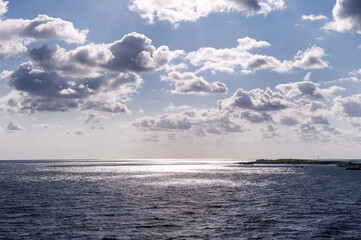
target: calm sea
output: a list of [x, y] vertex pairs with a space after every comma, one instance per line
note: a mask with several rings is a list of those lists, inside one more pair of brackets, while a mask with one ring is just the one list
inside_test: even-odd
[[361, 171], [347, 171], [341, 167], [332, 166], [252, 165], [236, 165], [232, 161], [212, 160], [141, 160], [115, 161], [66, 160], [62, 161], [0, 161], [0, 239], [361, 239]]

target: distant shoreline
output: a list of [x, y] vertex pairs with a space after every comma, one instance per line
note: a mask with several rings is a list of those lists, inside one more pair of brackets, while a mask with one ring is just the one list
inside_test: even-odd
[[299, 159], [294, 159], [291, 158], [287, 159], [259, 159], [255, 161], [251, 162], [247, 162], [237, 163], [243, 165], [265, 164], [290, 164], [294, 165], [298, 164], [307, 165], [335, 165], [341, 167], [346, 167], [347, 170], [361, 170], [361, 163], [348, 161], [349, 162], [343, 161], [331, 161], [319, 160]]

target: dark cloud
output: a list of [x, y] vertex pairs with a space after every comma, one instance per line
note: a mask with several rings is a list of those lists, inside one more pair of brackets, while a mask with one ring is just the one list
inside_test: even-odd
[[257, 11], [261, 9], [261, 7], [259, 3], [259, 0], [230, 0], [234, 2], [235, 2], [235, 3], [240, 5], [240, 6], [245, 8], [250, 11]]
[[[130, 112], [125, 105], [117, 102], [117, 95], [130, 93], [140, 86], [143, 80], [135, 73], [153, 71], [167, 64], [177, 53], [170, 52], [167, 47], [161, 47], [157, 49], [151, 45], [151, 40], [140, 34], [132, 33], [125, 36], [120, 40], [110, 44], [91, 44], [79, 47], [71, 51], [67, 51], [58, 47], [53, 49], [46, 45], [28, 50], [28, 54], [32, 62], [23, 63], [14, 72], [8, 72], [4, 80], [14, 89], [25, 94], [22, 99], [10, 99], [8, 106], [21, 103], [23, 105], [21, 109], [33, 112], [40, 111], [65, 111], [76, 108], [86, 111], [94, 111], [114, 113]], [[208, 86], [210, 91], [217, 92], [221, 86], [215, 84]]]
[[248, 64], [248, 68], [259, 68], [263, 66], [268, 64], [266, 60], [262, 58], [258, 58], [252, 61]]
[[282, 125], [291, 126], [297, 125], [299, 122], [295, 119], [291, 117], [285, 116], [286, 117], [282, 117], [280, 121], [280, 122]]

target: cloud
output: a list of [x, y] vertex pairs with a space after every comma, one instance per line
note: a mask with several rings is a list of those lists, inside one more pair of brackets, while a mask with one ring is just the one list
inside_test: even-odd
[[326, 125], [330, 125], [330, 124], [327, 118], [322, 116], [312, 116], [311, 118], [311, 122], [314, 124]]
[[333, 20], [325, 25], [323, 29], [329, 30], [333, 30], [339, 32], [349, 32], [354, 33], [361, 34], [361, 2], [358, 0], [337, 0], [332, 12], [333, 14]]
[[361, 82], [361, 77], [360, 79], [361, 73], [361, 69], [356, 69], [348, 73], [349, 77], [346, 77], [338, 79], [341, 82], [347, 82], [345, 81], [354, 82]]
[[312, 99], [323, 99], [324, 97], [321, 92], [319, 86], [319, 84], [309, 81], [301, 81], [303, 82], [288, 83], [284, 84], [280, 84], [276, 86], [276, 89], [282, 92], [287, 98], [304, 97], [308, 97]]
[[311, 78], [312, 73], [310, 72], [308, 72], [304, 78], [304, 81], [309, 81]]
[[[60, 40], [69, 43], [74, 43], [81, 44], [85, 43], [88, 30], [82, 30], [76, 29], [72, 23], [58, 18], [54, 18], [44, 15], [40, 15], [33, 19], [0, 19], [0, 60], [18, 53], [26, 51], [26, 46], [35, 41], [44, 40]], [[7, 2], [0, 2], [0, 12], [5, 10]]]
[[297, 125], [299, 122], [295, 118], [287, 116], [285, 116], [281, 118], [280, 122], [282, 125], [291, 126]]
[[347, 117], [353, 118], [357, 118], [361, 117], [361, 94], [357, 94], [350, 97], [343, 98], [341, 97], [337, 97], [335, 100], [335, 110], [337, 110], [344, 114]]
[[240, 117], [243, 119], [245, 119], [253, 123], [259, 123], [272, 121], [272, 117], [271, 115], [264, 112], [263, 112], [245, 111], [243, 113], [242, 111]]
[[190, 120], [190, 117], [183, 113], [179, 114], [170, 114], [160, 115], [154, 118], [151, 117], [147, 117], [141, 118], [137, 120], [132, 125], [144, 131], [160, 131], [165, 129], [180, 130], [187, 130], [191, 128], [192, 124]]
[[51, 48], [47, 45], [28, 50], [28, 55], [32, 60], [22, 64], [14, 71], [4, 71], [0, 76], [8, 85], [19, 93], [12, 97], [3, 97], [0, 102], [16, 103], [2, 108], [18, 108], [12, 112], [28, 111], [32, 112], [51, 111], [68, 111], [72, 109], [78, 109], [82, 111], [100, 112], [113, 114], [120, 113], [131, 113], [125, 104], [120, 103], [120, 95], [125, 96], [134, 92], [142, 84], [143, 79], [137, 74], [147, 72], [154, 72], [164, 67], [174, 58], [179, 57], [180, 51], [170, 51], [165, 45], [157, 48], [151, 45], [151, 40], [145, 36], [137, 33], [126, 34], [122, 39], [109, 44], [90, 44], [78, 47], [73, 50], [68, 51], [59, 47]]
[[219, 0], [215, 1], [189, 0], [178, 1], [154, 0], [132, 0], [128, 8], [132, 11], [138, 12], [142, 18], [147, 20], [149, 24], [157, 21], [168, 21], [175, 26], [177, 26], [182, 22], [188, 21], [189, 22], [195, 22], [200, 18], [205, 17], [212, 13], [221, 13], [234, 11], [235, 12], [245, 12], [249, 16], [260, 14], [264, 14], [265, 15], [272, 11], [285, 9], [285, 5], [283, 0]]
[[34, 124], [31, 126], [35, 129], [61, 129], [61, 126], [59, 125], [41, 124]]
[[0, 0], [0, 17], [7, 12], [7, 6], [9, 2], [7, 1]]
[[183, 132], [189, 132], [199, 137], [204, 137], [206, 133], [213, 134], [230, 134], [244, 131], [242, 124], [236, 122], [235, 119], [231, 120], [229, 112], [218, 109], [187, 110], [179, 113], [164, 114], [153, 117], [143, 117], [133, 122], [133, 126], [142, 131], [163, 131], [175, 133], [179, 135]]
[[328, 62], [327, 62], [322, 59], [325, 55], [325, 53], [323, 49], [315, 45], [310, 48], [306, 49], [304, 52], [300, 51], [299, 51], [295, 57], [295, 61], [293, 65], [298, 68], [307, 69], [316, 69], [327, 68], [329, 67]]
[[9, 133], [18, 132], [24, 130], [24, 128], [18, 123], [13, 120], [11, 121], [10, 121], [6, 127], [6, 129]]
[[316, 21], [323, 20], [327, 20], [328, 18], [326, 16], [322, 15], [317, 15], [312, 14], [308, 15], [302, 15], [302, 20]]
[[76, 130], [72, 131], [69, 131], [65, 134], [72, 135], [76, 135], [81, 136], [82, 135], [86, 135], [86, 132], [82, 130]]
[[281, 73], [286, 73], [292, 71], [293, 68], [312, 69], [317, 69], [329, 67], [328, 63], [322, 59], [325, 55], [324, 49], [314, 46], [303, 51], [299, 51], [292, 61], [290, 60], [281, 61], [271, 56], [250, 53], [249, 51], [255, 48], [272, 46], [270, 43], [263, 41], [257, 41], [248, 37], [244, 38], [238, 40], [238, 46], [235, 48], [230, 48], [218, 49], [210, 47], [205, 47], [189, 53], [186, 55], [186, 59], [193, 65], [200, 68], [196, 72], [208, 71], [233, 73], [237, 70], [242, 73], [252, 73], [256, 70], [269, 70]]
[[285, 109], [289, 106], [289, 102], [286, 101], [280, 93], [272, 91], [271, 89], [266, 89], [265, 91], [261, 89], [253, 89], [247, 92], [242, 89], [238, 89], [230, 98], [218, 101], [218, 103], [221, 109], [235, 109], [233, 108], [247, 109], [257, 111], [276, 111], [280, 110]]
[[192, 108], [191, 106], [185, 105], [177, 106], [173, 106], [175, 105], [171, 102], [168, 106], [164, 108], [165, 111], [172, 112], [182, 111], [187, 110]]
[[161, 79], [168, 80], [174, 82], [175, 86], [175, 90], [172, 90], [172, 93], [181, 94], [199, 94], [203, 95], [206, 94], [222, 94], [227, 93], [228, 89], [227, 89], [226, 85], [218, 81], [210, 83], [206, 81], [203, 77], [198, 77], [195, 73], [187, 72], [183, 73], [177, 72], [168, 73], [168, 76], [165, 76]]

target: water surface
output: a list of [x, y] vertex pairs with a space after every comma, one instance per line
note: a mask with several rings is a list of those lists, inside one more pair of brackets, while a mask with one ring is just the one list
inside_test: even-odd
[[122, 239], [361, 239], [361, 171], [345, 171], [342, 167], [316, 165], [304, 166], [282, 165], [236, 165], [233, 161], [219, 160], [121, 160], [117, 161], [89, 160], [60, 160], [56, 161], [0, 161], [0, 239], [101, 239], [105, 238]]

